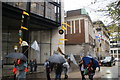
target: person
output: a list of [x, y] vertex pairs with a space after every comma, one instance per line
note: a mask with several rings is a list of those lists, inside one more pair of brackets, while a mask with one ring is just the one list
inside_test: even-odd
[[50, 62], [48, 60], [47, 58], [44, 64], [44, 66], [46, 70], [47, 80], [51, 80], [50, 75], [51, 70], [50, 66]]
[[82, 60], [80, 61], [79, 62], [79, 68], [81, 73], [82, 79], [83, 80], [87, 80], [85, 79], [84, 70], [84, 61]]
[[63, 68], [63, 64], [61, 63], [56, 63], [54, 69], [55, 67], [55, 80], [61, 80], [61, 75]]
[[35, 58], [33, 62], [34, 62], [34, 70], [36, 73], [37, 69], [37, 62]]
[[30, 73], [32, 73], [33, 72], [34, 62], [32, 58], [29, 63], [30, 67]]
[[[17, 61], [15, 63], [15, 68], [13, 69], [13, 73], [17, 75], [16, 76], [17, 80], [25, 80], [26, 78], [26, 72], [28, 72], [28, 69], [27, 62], [23, 60], [17, 59]], [[17, 73], [17, 71], [18, 71], [18, 72]]]
[[67, 79], [68, 77], [68, 71], [69, 67], [68, 60], [64, 63], [63, 64], [63, 70], [65, 75], [64, 79]]
[[68, 58], [68, 63], [70, 67], [71, 65], [71, 60], [69, 56]]
[[90, 62], [87, 67], [88, 71], [88, 75], [90, 80], [93, 80], [93, 75], [94, 77], [96, 68], [93, 62], [93, 59], [91, 57]]

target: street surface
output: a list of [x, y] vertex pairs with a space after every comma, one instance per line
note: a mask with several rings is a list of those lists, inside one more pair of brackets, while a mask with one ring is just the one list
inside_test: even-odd
[[[107, 80], [120, 80], [120, 70], [119, 72], [120, 68], [120, 64], [119, 66], [120, 62], [119, 63], [117, 62], [115, 66], [109, 67], [104, 67], [106, 66], [101, 67], [101, 71], [99, 72], [97, 68], [96, 73], [96, 75], [95, 73], [94, 79], [100, 80], [104, 80], [102, 79]], [[77, 80], [81, 79], [81, 77], [79, 69], [77, 69], [74, 71], [70, 70], [69, 75], [69, 79], [79, 79]], [[27, 77], [30, 78], [44, 78], [45, 80], [46, 76], [45, 72], [43, 73], [38, 73], [28, 74]], [[51, 73], [51, 78], [54, 78], [54, 72]], [[62, 78], [64, 78], [64, 74], [62, 74]], [[88, 78], [88, 76], [85, 77]]]

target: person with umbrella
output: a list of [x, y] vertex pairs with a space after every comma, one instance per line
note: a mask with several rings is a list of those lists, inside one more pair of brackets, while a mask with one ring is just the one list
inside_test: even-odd
[[[8, 58], [13, 58], [14, 60], [15, 68], [13, 69], [13, 73], [16, 74], [16, 78], [19, 80], [25, 80], [26, 76], [26, 72], [28, 72], [27, 62], [25, 61], [27, 61], [27, 57], [22, 53], [11, 53], [6, 56]], [[17, 72], [18, 70], [18, 74]]]
[[55, 80], [59, 79], [60, 80], [61, 80], [61, 76], [63, 65], [63, 63], [67, 62], [65, 60], [65, 58], [62, 58], [64, 57], [60, 55], [58, 51], [54, 51], [54, 54], [53, 55], [49, 57], [48, 61], [51, 61], [49, 62], [54, 63], [55, 75]]
[[98, 61], [91, 57], [87, 56], [88, 57], [83, 57], [82, 59], [84, 62], [85, 66], [85, 70], [88, 70], [83, 72], [85, 73], [83, 74], [87, 74], [84, 72], [88, 72], [87, 75], [88, 75], [90, 80], [93, 80], [93, 76], [95, 75], [95, 71], [98, 66], [99, 68], [99, 64]]

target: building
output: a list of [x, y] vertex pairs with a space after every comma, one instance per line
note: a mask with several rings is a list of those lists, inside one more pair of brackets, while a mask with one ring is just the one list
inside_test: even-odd
[[95, 43], [96, 47], [95, 48], [95, 52], [97, 57], [101, 59], [105, 57], [106, 56], [110, 56], [109, 52], [110, 48], [109, 37], [109, 35], [107, 31], [108, 31], [106, 27], [103, 23], [102, 21], [96, 21], [94, 22], [93, 22], [95, 33], [95, 38], [96, 36]]
[[65, 19], [65, 22], [70, 25], [72, 26], [70, 27], [65, 27], [67, 28], [65, 36], [66, 40], [67, 39], [69, 40], [65, 42], [65, 53], [69, 55], [69, 54], [73, 53], [71, 54], [76, 55], [80, 57], [81, 56], [85, 56], [89, 54], [92, 54], [90, 55], [94, 56], [94, 50], [95, 44], [94, 46], [95, 37], [93, 27], [94, 29], [94, 27], [90, 18], [88, 14], [85, 10], [86, 9], [79, 9], [75, 10], [67, 11]]
[[[115, 37], [110, 37], [110, 50], [111, 56], [118, 58], [120, 58], [120, 41], [114, 40]], [[115, 34], [115, 35], [119, 33], [117, 32], [112, 33]]]
[[[19, 52], [25, 52], [25, 54], [28, 58], [28, 62], [31, 59], [37, 59], [37, 63], [39, 64], [43, 64], [46, 59], [49, 58], [50, 55], [52, 55], [54, 50], [57, 50], [57, 47], [59, 46], [64, 53], [64, 41], [62, 45], [58, 45], [58, 44], [59, 40], [60, 37], [64, 38], [64, 35], [59, 35], [58, 32], [59, 29], [61, 25], [61, 22], [65, 21], [64, 20], [64, 10], [63, 1], [61, 2], [57, 1], [59, 0], [52, 1], [46, 0], [48, 1], [38, 2], [2, 2], [2, 56], [4, 67], [9, 65], [13, 63], [14, 62], [10, 59], [5, 58], [6, 55], [12, 52], [15, 52], [14, 47], [15, 46], [19, 47]], [[22, 40], [27, 42], [29, 45], [29, 47], [23, 47], [19, 46], [19, 38], [20, 40], [19, 32], [21, 28], [21, 25], [22, 21], [25, 28], [26, 26], [28, 30], [22, 30]], [[36, 51], [30, 47], [31, 45], [35, 40], [37, 41], [40, 48], [40, 52]], [[27, 12], [29, 15], [22, 16], [23, 12], [23, 11]], [[24, 19], [24, 21], [21, 20]], [[3, 72], [5, 72], [4, 70]]]

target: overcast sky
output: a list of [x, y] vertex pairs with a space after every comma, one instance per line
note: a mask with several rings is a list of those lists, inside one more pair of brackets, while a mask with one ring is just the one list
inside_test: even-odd
[[78, 9], [83, 8], [85, 8], [87, 12], [88, 12], [90, 17], [91, 17], [92, 21], [101, 20], [105, 23], [106, 26], [109, 22], [110, 24], [110, 20], [111, 21], [108, 17], [104, 16], [103, 12], [99, 12], [96, 10], [100, 9], [104, 9], [107, 7], [105, 6], [111, 3], [112, 2], [117, 0], [64, 0], [64, 7], [65, 11]]

